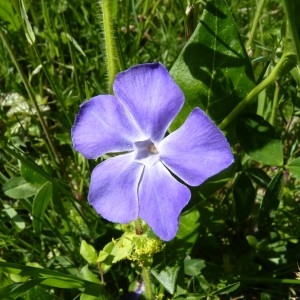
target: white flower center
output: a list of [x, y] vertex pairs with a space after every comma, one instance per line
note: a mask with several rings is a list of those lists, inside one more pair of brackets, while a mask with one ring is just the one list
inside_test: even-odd
[[159, 152], [156, 145], [149, 139], [148, 140], [140, 141], [134, 143], [133, 145], [135, 153], [135, 161], [139, 163], [143, 164], [146, 166], [152, 166], [157, 162], [158, 162], [160, 158], [159, 156]]

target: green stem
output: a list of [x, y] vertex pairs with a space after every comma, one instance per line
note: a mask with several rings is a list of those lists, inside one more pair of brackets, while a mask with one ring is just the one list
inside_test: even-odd
[[111, 94], [113, 91], [112, 87], [116, 74], [123, 69], [120, 57], [120, 53], [118, 45], [114, 28], [114, 24], [117, 15], [118, 1], [114, 0], [102, 0], [101, 2], [102, 14], [103, 26], [104, 42], [105, 46], [106, 60], [108, 76], [108, 90]]
[[287, 55], [283, 55], [277, 64], [268, 76], [262, 81], [253, 89], [250, 92], [223, 120], [219, 125], [219, 129], [223, 130], [232, 122], [235, 117], [245, 109], [250, 103], [256, 99], [256, 97], [259, 93], [277, 80], [277, 78], [285, 74], [289, 71], [295, 66], [295, 59], [288, 54]]
[[300, 30], [300, 24], [299, 27], [296, 21], [297, 8], [300, 8], [300, 0], [294, 1], [287, 0], [283, 0], [284, 8], [287, 19], [285, 29], [284, 48], [284, 52], [282, 56], [279, 61], [269, 75], [256, 86], [223, 120], [219, 125], [220, 129], [224, 130], [234, 119], [234, 118], [244, 110], [246, 106], [256, 99], [256, 96], [263, 90], [273, 83], [279, 78], [287, 74], [290, 70], [296, 66], [299, 61], [300, 49], [298, 33]]
[[265, 4], [265, 0], [260, 0], [260, 1], [256, 10], [255, 16], [254, 19], [252, 26], [246, 46], [247, 54], [252, 53], [252, 44], [255, 32], [259, 22], [259, 19], [261, 15], [264, 4]]
[[298, 285], [300, 284], [300, 280], [298, 279], [285, 279], [269, 278], [253, 277], [255, 278], [249, 277], [242, 277], [238, 279], [243, 282], [254, 282], [262, 284], [262, 283], [266, 283], [283, 284], [293, 284]]
[[279, 93], [280, 87], [278, 82], [276, 80], [275, 83], [275, 90], [273, 100], [271, 115], [269, 121], [270, 124], [273, 125], [274, 125], [276, 114], [277, 109], [279, 100]]
[[47, 141], [56, 161], [53, 162], [56, 163], [60, 163], [60, 159], [55, 147], [50, 137], [50, 135], [48, 129], [41, 113], [40, 109], [33, 91], [31, 86], [19, 64], [16, 58], [4, 33], [0, 26], [0, 36], [11, 58], [21, 77], [22, 81], [31, 100], [36, 110], [39, 121], [41, 125]]
[[142, 271], [143, 280], [145, 288], [144, 296], [146, 300], [153, 300], [152, 288], [151, 281], [150, 268], [146, 267], [144, 267], [143, 266]]
[[283, 6], [285, 13], [287, 22], [286, 26], [286, 30], [285, 45], [286, 49], [294, 53], [297, 57], [298, 62], [299, 62], [300, 56], [300, 44], [299, 39], [300, 29], [300, 25], [298, 21], [299, 15], [300, 4], [300, 0], [283, 0]]
[[[153, 5], [152, 3], [152, 8], [150, 13], [144, 23], [139, 27], [137, 36], [135, 40], [135, 44], [134, 51], [138, 52], [137, 51], [139, 50], [142, 38], [150, 23], [155, 15], [156, 10], [161, 0], [157, 0]], [[145, 6], [144, 9], [145, 11]]]

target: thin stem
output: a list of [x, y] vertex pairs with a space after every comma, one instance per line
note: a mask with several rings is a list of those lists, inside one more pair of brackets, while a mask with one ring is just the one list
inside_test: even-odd
[[243, 282], [249, 282], [266, 283], [283, 284], [293, 284], [298, 285], [300, 284], [300, 280], [298, 279], [283, 279], [259, 277], [240, 277], [242, 278], [238, 278]]
[[300, 49], [300, 45], [299, 40], [296, 29], [297, 29], [296, 15], [296, 3], [300, 7], [299, 2], [295, 3], [295, 1], [283, 0], [284, 8], [286, 16], [287, 21], [286, 21], [284, 45], [285, 47], [284, 52], [282, 56], [279, 61], [269, 75], [256, 86], [223, 120], [219, 125], [220, 129], [225, 129], [233, 120], [236, 116], [244, 110], [247, 105], [256, 99], [256, 96], [263, 90], [273, 83], [279, 78], [287, 74], [290, 70], [296, 66], [299, 61]]
[[269, 121], [271, 125], [274, 125], [276, 115], [277, 107], [278, 109], [279, 95], [280, 87], [278, 82], [276, 80], [275, 83], [275, 90], [274, 95], [272, 108], [271, 115]]
[[292, 69], [295, 65], [295, 60], [293, 55], [287, 54], [288, 55], [283, 55], [277, 64], [268, 76], [262, 81], [253, 89], [250, 92], [223, 120], [219, 125], [219, 129], [223, 130], [232, 122], [235, 117], [245, 109], [250, 103], [256, 99], [256, 97], [259, 93], [277, 80], [277, 78], [285, 74]]
[[252, 49], [252, 44], [255, 32], [257, 27], [259, 23], [259, 19], [261, 15], [263, 7], [265, 3], [265, 0], [260, 0], [257, 8], [256, 11], [254, 19], [251, 30], [249, 36], [246, 46], [247, 53], [251, 56], [250, 54], [253, 52]]
[[144, 285], [145, 289], [144, 296], [146, 300], [153, 300], [153, 296], [152, 289], [151, 281], [150, 268], [146, 267], [143, 267], [142, 269], [142, 273]]
[[48, 129], [41, 113], [40, 109], [33, 91], [31, 86], [19, 64], [16, 58], [4, 33], [0, 26], [0, 36], [12, 60], [20, 75], [27, 92], [36, 110], [38, 118], [43, 130], [50, 148], [56, 160], [54, 163], [60, 163], [60, 159], [55, 147], [50, 137], [50, 135]]

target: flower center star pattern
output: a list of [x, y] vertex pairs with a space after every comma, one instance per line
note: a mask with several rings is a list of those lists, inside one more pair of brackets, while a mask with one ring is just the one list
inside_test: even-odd
[[148, 224], [157, 236], [166, 241], [173, 239], [178, 229], [179, 215], [190, 199], [191, 195], [189, 188], [174, 178], [173, 173], [189, 186], [198, 186], [210, 177], [229, 167], [234, 161], [230, 146], [225, 137], [219, 129], [201, 109], [196, 108], [191, 112], [182, 126], [165, 137], [168, 128], [183, 106], [184, 94], [169, 74], [166, 68], [161, 63], [149, 63], [135, 66], [117, 75], [113, 85], [114, 95], [99, 95], [82, 104], [71, 132], [74, 149], [82, 154], [85, 158], [95, 159], [107, 153], [123, 153], [104, 161], [95, 167], [92, 173], [88, 197], [88, 201], [103, 218], [116, 223], [128, 223], [140, 217]]

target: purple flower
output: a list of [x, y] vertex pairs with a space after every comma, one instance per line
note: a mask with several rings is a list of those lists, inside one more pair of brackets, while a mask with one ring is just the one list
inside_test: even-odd
[[139, 217], [144, 220], [161, 239], [167, 241], [172, 239], [176, 235], [180, 213], [191, 198], [190, 189], [173, 177], [172, 172], [189, 186], [196, 186], [231, 165], [234, 161], [230, 146], [222, 133], [202, 110], [195, 108], [181, 127], [164, 138], [169, 126], [183, 106], [184, 100], [183, 93], [171, 77], [165, 67], [159, 63], [150, 63], [135, 66], [117, 75], [113, 87], [114, 95], [99, 95], [82, 104], [72, 129], [72, 137], [74, 148], [87, 158], [95, 159], [106, 153], [122, 153], [99, 164], [92, 172], [88, 200], [95, 210], [104, 218], [112, 222], [121, 223], [127, 223], [135, 220]]

